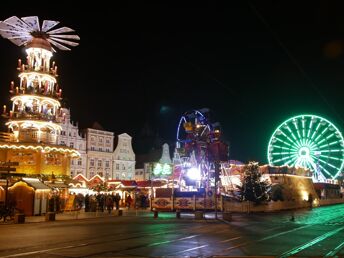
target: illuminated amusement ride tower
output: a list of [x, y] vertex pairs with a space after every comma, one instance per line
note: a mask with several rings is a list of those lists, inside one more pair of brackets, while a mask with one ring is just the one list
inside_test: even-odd
[[50, 60], [56, 47], [61, 50], [71, 50], [66, 46], [75, 46], [79, 44], [70, 40], [79, 40], [79, 36], [63, 34], [74, 31], [66, 26], [52, 30], [59, 22], [58, 21], [44, 20], [40, 28], [38, 16], [33, 16], [20, 18], [13, 16], [0, 23], [0, 32], [1, 36], [8, 39], [13, 43], [19, 46], [24, 46], [27, 54], [26, 63], [18, 59], [19, 85], [12, 81], [10, 85], [11, 100], [12, 104], [10, 108], [3, 107], [3, 115], [7, 120], [8, 133], [2, 133], [0, 145], [0, 161], [7, 161], [20, 162], [17, 171], [28, 175], [39, 174], [70, 175], [70, 159], [80, 155], [75, 149], [57, 145], [57, 137], [62, 129], [59, 123], [63, 118], [60, 101], [62, 97], [62, 91], [57, 84], [57, 66]]

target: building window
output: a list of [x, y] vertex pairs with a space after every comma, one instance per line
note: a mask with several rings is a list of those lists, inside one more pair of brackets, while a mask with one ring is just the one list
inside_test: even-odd
[[122, 164], [122, 170], [125, 170], [125, 166], [126, 165]]
[[109, 148], [106, 148], [106, 152], [110, 152]]
[[82, 159], [78, 159], [78, 165], [81, 166], [82, 164]]
[[71, 177], [74, 177], [74, 171], [71, 171]]
[[103, 142], [103, 138], [99, 138], [99, 143], [102, 144]]
[[73, 166], [74, 164], [74, 160], [72, 158], [71, 163]]
[[105, 160], [105, 167], [109, 168], [110, 166], [108, 159], [106, 162]]
[[91, 159], [90, 162], [90, 166], [93, 167], [94, 167], [94, 159]]
[[110, 142], [109, 138], [106, 138], [106, 143], [109, 144]]
[[94, 151], [95, 149], [92, 145], [91, 147], [91, 151]]
[[102, 151], [102, 148], [100, 146], [99, 151]]
[[69, 136], [71, 136], [71, 132], [69, 132]]
[[92, 178], [94, 176], [94, 172], [90, 172], [90, 177]]
[[116, 170], [119, 170], [119, 164], [116, 164]]
[[116, 179], [119, 180], [120, 178], [120, 174], [118, 173], [116, 173]]
[[74, 143], [72, 142], [70, 142], [70, 147], [73, 148], [74, 148]]
[[74, 137], [76, 137], [76, 132], [74, 132]]
[[102, 160], [98, 160], [98, 167], [101, 167], [102, 165]]

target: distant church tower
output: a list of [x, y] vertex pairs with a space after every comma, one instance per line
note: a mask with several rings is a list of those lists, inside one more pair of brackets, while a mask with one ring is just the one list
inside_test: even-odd
[[163, 143], [162, 150], [162, 155], [159, 161], [159, 163], [168, 164], [172, 164], [172, 161], [170, 157], [169, 148], [169, 146], [166, 142], [164, 145]]

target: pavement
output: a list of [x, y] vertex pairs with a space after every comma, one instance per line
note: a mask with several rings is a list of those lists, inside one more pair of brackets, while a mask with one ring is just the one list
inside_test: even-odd
[[[108, 211], [100, 212], [102, 211], [90, 212], [85, 212], [83, 209], [78, 211], [69, 211], [55, 214], [55, 221], [68, 220], [91, 219], [95, 219], [99, 218], [119, 216], [119, 213], [118, 211], [114, 210], [108, 213]], [[128, 209], [124, 208], [119, 210], [123, 213], [120, 216], [133, 217], [150, 217], [154, 218], [154, 212], [149, 209]], [[32, 223], [49, 222], [48, 215], [44, 214], [45, 215], [31, 216], [25, 216], [25, 223]], [[168, 211], [158, 211], [158, 218], [176, 218], [176, 212]], [[182, 212], [180, 216], [184, 219], [195, 219], [195, 214], [192, 210], [188, 212]], [[215, 212], [208, 212], [204, 214], [204, 219], [215, 219]], [[13, 224], [14, 220], [3, 222], [1, 220], [0, 224]], [[218, 218], [222, 220], [222, 213], [218, 212]]]
[[[81, 211], [67, 211], [60, 213], [56, 213], [55, 216], [55, 221], [64, 220], [89, 219], [93, 219], [97, 218], [108, 217], [119, 216], [118, 211], [114, 210], [109, 213], [108, 212], [108, 211], [85, 212], [84, 210], [79, 210]], [[152, 212], [149, 210], [133, 210], [121, 209], [122, 213], [122, 216], [133, 216], [144, 215], [146, 216]], [[29, 223], [46, 222], [46, 215], [41, 215], [39, 216], [26, 216], [25, 219], [25, 223]]]

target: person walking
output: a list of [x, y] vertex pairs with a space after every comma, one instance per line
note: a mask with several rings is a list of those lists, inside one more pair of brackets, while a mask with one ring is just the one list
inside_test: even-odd
[[141, 207], [142, 209], [146, 209], [146, 197], [143, 193], [141, 196]]
[[308, 199], [308, 200], [310, 208], [311, 210], [313, 207], [313, 195], [310, 193], [309, 192]]
[[130, 195], [131, 194], [129, 194], [126, 199], [126, 203], [129, 210], [130, 209], [132, 201], [132, 199]]
[[107, 195], [106, 198], [106, 205], [109, 215], [113, 209], [113, 203], [114, 205], [113, 199], [111, 195]]
[[121, 199], [120, 195], [118, 194], [120, 193], [116, 193], [116, 195], [114, 197], [114, 201], [116, 206], [116, 210], [119, 210], [119, 203]]
[[86, 194], [85, 199], [85, 212], [89, 212], [90, 210], [90, 198], [89, 194]]

